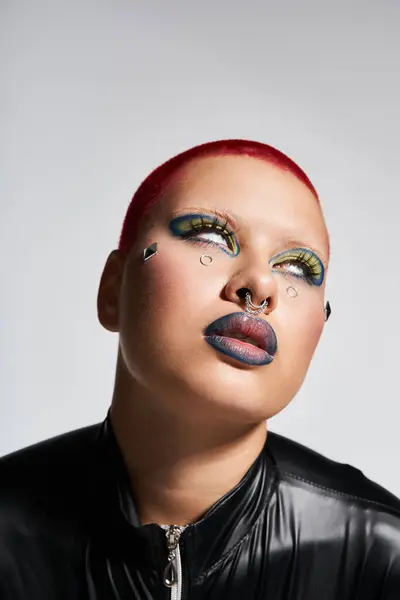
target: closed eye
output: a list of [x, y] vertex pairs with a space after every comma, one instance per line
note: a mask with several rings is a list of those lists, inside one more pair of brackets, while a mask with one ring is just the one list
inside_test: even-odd
[[302, 279], [311, 285], [320, 286], [324, 279], [324, 265], [318, 256], [312, 250], [305, 248], [299, 248], [282, 252], [271, 259], [270, 264], [271, 269], [277, 271], [281, 272], [285, 275]]
[[215, 246], [226, 251], [231, 255], [237, 255], [239, 252], [239, 246], [234, 232], [231, 230], [226, 221], [224, 222], [217, 214], [211, 215], [196, 213], [183, 215], [172, 220], [170, 224], [170, 229], [174, 235], [181, 237], [185, 241], [190, 241], [205, 246]]

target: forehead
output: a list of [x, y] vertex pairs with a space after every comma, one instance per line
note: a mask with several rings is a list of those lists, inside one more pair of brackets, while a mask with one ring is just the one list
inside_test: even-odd
[[164, 210], [173, 213], [192, 208], [202, 209], [213, 208], [228, 212], [235, 217], [240, 228], [250, 232], [252, 236], [263, 236], [267, 234], [273, 238], [298, 240], [318, 248], [328, 258], [328, 236], [319, 202], [307, 186], [290, 173], [259, 159], [241, 156], [219, 156], [196, 159], [180, 169], [174, 178], [160, 204]]

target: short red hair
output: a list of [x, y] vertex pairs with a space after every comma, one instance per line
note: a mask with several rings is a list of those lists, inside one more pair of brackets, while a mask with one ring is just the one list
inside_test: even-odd
[[148, 213], [165, 191], [173, 176], [184, 166], [193, 159], [211, 156], [232, 155], [243, 155], [263, 160], [279, 168], [290, 172], [309, 188], [318, 200], [317, 192], [309, 179], [302, 169], [293, 161], [280, 151], [268, 145], [259, 142], [236, 139], [227, 139], [201, 144], [185, 151], [168, 160], [154, 170], [141, 184], [135, 193], [130, 203], [124, 220], [119, 242], [119, 249], [128, 253], [136, 236], [141, 219]]

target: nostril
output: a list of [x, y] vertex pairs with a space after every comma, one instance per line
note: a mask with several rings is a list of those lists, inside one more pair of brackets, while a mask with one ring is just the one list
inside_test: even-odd
[[[239, 289], [236, 293], [238, 297], [242, 300], [246, 300], [246, 294], [250, 292], [250, 297], [253, 298], [250, 288], [243, 288]], [[266, 299], [268, 303], [268, 306], [270, 306], [272, 301], [272, 297], [270, 296], [264, 300], [260, 301], [261, 305]], [[254, 304], [255, 300], [251, 300], [253, 301]]]
[[241, 288], [236, 292], [238, 297], [243, 300], [245, 300], [246, 294], [247, 293], [252, 291], [247, 288]]

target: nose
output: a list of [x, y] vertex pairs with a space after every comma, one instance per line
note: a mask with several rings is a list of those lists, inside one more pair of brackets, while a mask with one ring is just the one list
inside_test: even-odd
[[230, 279], [225, 288], [225, 295], [226, 299], [243, 307], [246, 307], [246, 293], [250, 292], [251, 296], [251, 301], [253, 305], [261, 306], [265, 300], [267, 304], [263, 312], [268, 315], [275, 310], [277, 305], [278, 296], [276, 279], [271, 272], [269, 265], [264, 265], [260, 267], [254, 266], [251, 268], [236, 274]]

